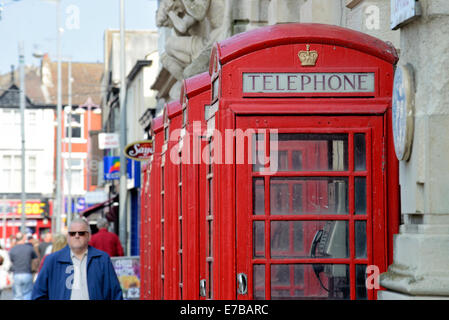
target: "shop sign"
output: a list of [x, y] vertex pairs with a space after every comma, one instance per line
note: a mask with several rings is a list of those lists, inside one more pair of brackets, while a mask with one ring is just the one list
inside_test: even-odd
[[[50, 215], [49, 210], [49, 205], [47, 200], [27, 200], [25, 204], [25, 215], [28, 217], [35, 217], [39, 218]], [[21, 216], [22, 212], [22, 204], [21, 200], [7, 200], [1, 204], [0, 210], [0, 214], [2, 213], [9, 217], [16, 216], [16, 217]]]
[[[119, 180], [120, 178], [120, 157], [116, 156], [105, 156], [103, 160], [104, 160], [104, 167], [103, 165], [104, 171], [104, 180]], [[127, 159], [127, 178], [131, 178], [132, 166], [132, 161]]]
[[98, 136], [98, 147], [100, 150], [117, 148], [120, 146], [119, 135], [120, 134], [114, 133], [99, 133]]
[[153, 153], [153, 144], [152, 140], [146, 140], [142, 141], [138, 141], [127, 145], [124, 150], [124, 153], [126, 157], [137, 161], [142, 161], [149, 160]]

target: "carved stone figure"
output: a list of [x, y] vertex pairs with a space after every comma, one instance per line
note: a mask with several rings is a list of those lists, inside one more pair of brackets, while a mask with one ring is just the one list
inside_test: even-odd
[[229, 0], [162, 0], [156, 14], [156, 23], [158, 27], [170, 27], [174, 32], [166, 41], [165, 52], [161, 56], [161, 62], [163, 66], [178, 82], [185, 78], [206, 70], [207, 68], [210, 50], [214, 42], [218, 41], [230, 36], [230, 23], [226, 16], [229, 11]]

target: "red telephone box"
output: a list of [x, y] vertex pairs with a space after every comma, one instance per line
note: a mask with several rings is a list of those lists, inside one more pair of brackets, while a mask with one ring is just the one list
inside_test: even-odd
[[179, 186], [181, 177], [180, 173], [179, 148], [179, 139], [182, 123], [182, 106], [179, 101], [167, 103], [163, 113], [164, 125], [164, 142], [161, 153], [161, 172], [162, 176], [161, 201], [162, 205], [161, 210], [161, 251], [163, 256], [161, 260], [163, 287], [161, 299], [179, 299], [180, 291], [183, 288], [180, 285], [180, 260], [179, 258], [182, 254], [180, 247], [181, 242], [179, 224], [181, 197]]
[[182, 283], [179, 299], [207, 299], [208, 289], [206, 279], [208, 275], [206, 267], [207, 263], [206, 244], [206, 210], [207, 198], [204, 191], [206, 183], [206, 165], [202, 158], [202, 153], [205, 143], [202, 135], [206, 128], [205, 117], [210, 99], [210, 74], [206, 72], [184, 80], [181, 90], [182, 116], [182, 131], [179, 145], [181, 164], [181, 177], [179, 186], [180, 190], [181, 211], [178, 218], [179, 228], [181, 236], [179, 261], [180, 271], [180, 287]]
[[141, 247], [141, 259], [142, 299], [201, 299], [205, 299], [208, 288], [201, 288], [201, 283], [206, 284], [205, 278], [207, 278], [206, 264], [211, 260], [207, 256], [205, 243], [207, 199], [202, 190], [206, 180], [206, 166], [202, 159], [201, 151], [204, 145], [202, 134], [205, 129], [205, 116], [210, 98], [210, 77], [208, 72], [185, 80], [183, 84], [180, 102], [173, 102], [165, 105], [162, 115], [151, 122], [150, 134], [154, 142], [154, 153], [148, 164], [143, 169], [144, 180], [141, 197], [142, 210]]
[[399, 217], [398, 164], [394, 154], [391, 123], [391, 98], [394, 66], [398, 59], [395, 49], [382, 41], [362, 33], [340, 27], [317, 24], [286, 24], [266, 27], [240, 34], [216, 44], [212, 52], [210, 66], [212, 100], [207, 125], [213, 163], [209, 173], [214, 211], [208, 217], [214, 226], [210, 229], [212, 248], [212, 299], [375, 299], [377, 287], [367, 282], [366, 269], [384, 272], [392, 260], [392, 235], [398, 231]]
[[150, 282], [149, 276], [150, 258], [150, 248], [151, 242], [149, 238], [150, 234], [149, 232], [150, 224], [150, 209], [149, 211], [150, 199], [149, 195], [150, 189], [150, 178], [151, 162], [145, 164], [141, 167], [142, 179], [142, 185], [140, 197], [141, 210], [140, 219], [140, 228], [141, 232], [140, 241], [140, 273], [141, 277], [140, 288], [140, 297], [143, 301], [149, 299], [149, 294], [150, 290], [149, 286]]
[[147, 218], [147, 226], [142, 228], [142, 238], [148, 238], [149, 243], [141, 248], [141, 257], [145, 252], [146, 248], [148, 257], [143, 261], [148, 261], [147, 265], [143, 267], [141, 274], [142, 283], [146, 283], [146, 287], [142, 289], [143, 293], [141, 296], [145, 299], [161, 299], [162, 294], [162, 280], [163, 274], [161, 268], [161, 260], [162, 256], [161, 247], [161, 229], [160, 225], [161, 215], [161, 184], [162, 180], [161, 175], [161, 158], [162, 146], [164, 142], [163, 118], [160, 116], [152, 120], [150, 131], [153, 141], [153, 146], [154, 152], [152, 158], [148, 164], [147, 169], [149, 185], [148, 188], [143, 196], [148, 198], [147, 210], [146, 214]]

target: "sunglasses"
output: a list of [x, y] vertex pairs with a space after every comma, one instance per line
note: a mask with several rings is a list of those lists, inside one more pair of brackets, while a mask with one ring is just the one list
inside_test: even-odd
[[87, 231], [69, 231], [68, 234], [72, 237], [73, 237], [78, 233], [79, 236], [84, 236], [89, 232]]

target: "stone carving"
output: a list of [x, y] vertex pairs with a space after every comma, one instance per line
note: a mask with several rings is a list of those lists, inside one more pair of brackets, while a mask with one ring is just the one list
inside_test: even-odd
[[[167, 27], [173, 30], [172, 35], [166, 39], [165, 51], [161, 56], [161, 62], [164, 68], [179, 82], [183, 79], [207, 70], [209, 61], [210, 51], [214, 42], [224, 39], [231, 35], [230, 28], [230, 2], [233, 0], [163, 0], [160, 4], [156, 14], [156, 23], [158, 27]], [[177, 98], [176, 95], [177, 92], [172, 94]]]

